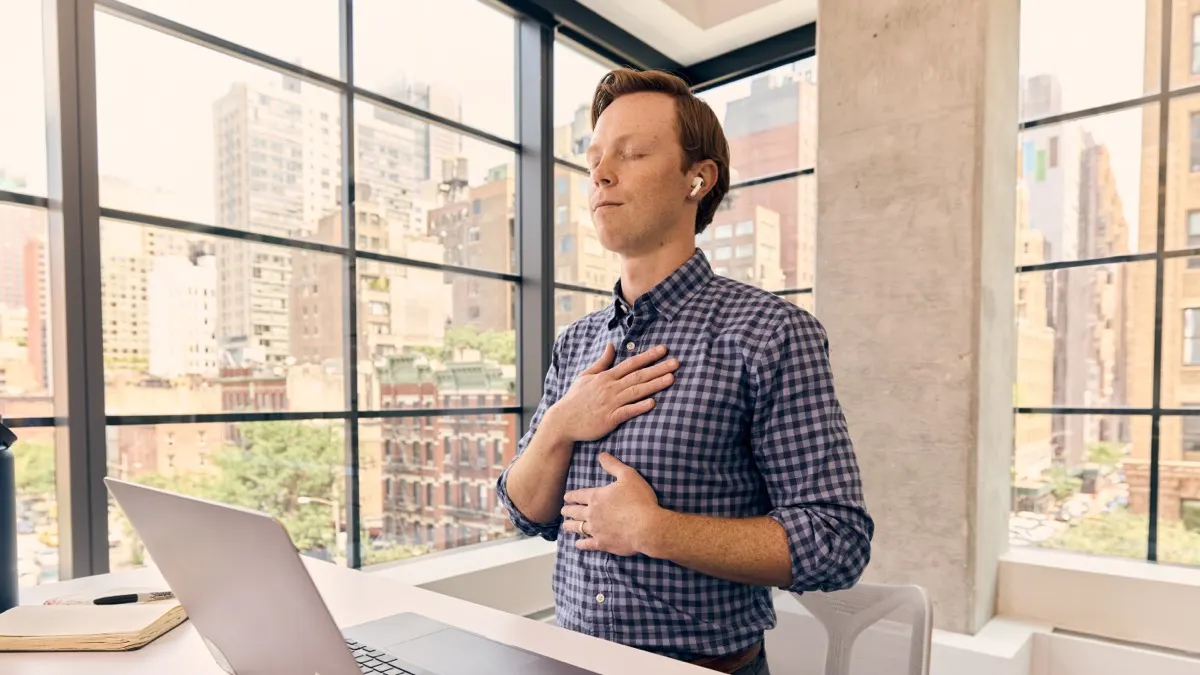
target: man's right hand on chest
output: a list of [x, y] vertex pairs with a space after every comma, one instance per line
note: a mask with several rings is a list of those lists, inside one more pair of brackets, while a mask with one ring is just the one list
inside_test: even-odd
[[674, 374], [680, 364], [676, 358], [665, 359], [667, 352], [665, 345], [658, 345], [642, 353], [627, 359], [614, 367], [615, 350], [612, 344], [607, 344], [602, 356], [578, 376], [564, 396], [547, 411], [542, 428], [549, 426], [561, 441], [572, 443], [598, 440], [610, 433], [621, 424], [654, 408], [654, 396], [674, 383]]

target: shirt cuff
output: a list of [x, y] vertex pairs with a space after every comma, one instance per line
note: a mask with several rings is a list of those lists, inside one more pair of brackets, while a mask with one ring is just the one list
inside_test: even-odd
[[511, 521], [520, 532], [528, 536], [539, 536], [548, 541], [556, 541], [563, 518], [560, 514], [549, 524], [538, 523], [530, 519], [518, 509], [509, 496], [507, 489], [507, 480], [511, 464], [504, 471], [498, 479], [496, 489], [497, 498], [507, 511]]
[[852, 509], [829, 509], [818, 507], [780, 507], [769, 512], [768, 516], [779, 522], [787, 534], [792, 570], [792, 584], [783, 590], [799, 593], [811, 591], [831, 592], [852, 587], [859, 581], [870, 559], [872, 524], [864, 514]]

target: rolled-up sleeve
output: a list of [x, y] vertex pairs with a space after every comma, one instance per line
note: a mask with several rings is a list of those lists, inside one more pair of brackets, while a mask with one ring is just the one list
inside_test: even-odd
[[544, 380], [543, 395], [532, 419], [529, 428], [518, 442], [516, 454], [497, 480], [496, 491], [498, 502], [503, 505], [515, 527], [522, 533], [529, 536], [539, 536], [550, 541], [556, 541], [563, 516], [559, 515], [550, 523], [538, 523], [529, 518], [518, 509], [509, 496], [507, 488], [507, 480], [512, 467], [525, 451], [548, 408], [558, 401], [561, 394], [558, 379], [559, 361], [564, 334], [555, 343], [549, 367]]
[[771, 501], [770, 515], [787, 531], [792, 567], [792, 584], [786, 589], [795, 592], [840, 590], [856, 584], [869, 561], [874, 524], [865, 507], [860, 473], [844, 415], [836, 396], [829, 359], [827, 335], [822, 325], [809, 313], [797, 310], [778, 323], [752, 360], [751, 375], [754, 392], [752, 447]]

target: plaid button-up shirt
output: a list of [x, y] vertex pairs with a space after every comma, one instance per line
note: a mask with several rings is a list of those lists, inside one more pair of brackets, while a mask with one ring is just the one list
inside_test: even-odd
[[[835, 395], [824, 329], [812, 315], [766, 291], [715, 275], [699, 249], [689, 261], [629, 307], [616, 287], [613, 304], [574, 323], [556, 340], [541, 402], [518, 448], [518, 459], [545, 413], [611, 342], [617, 347], [617, 362], [662, 343], [681, 362], [673, 385], [655, 396], [655, 409], [627, 422], [599, 441], [576, 444], [566, 480], [566, 490], [607, 485], [614, 480], [599, 466], [598, 453], [607, 451], [640, 473], [654, 489], [662, 506], [675, 512], [730, 518], [770, 515], [786, 529], [791, 554], [793, 591], [836, 590], [856, 583], [869, 560], [873, 523], [864, 506], [858, 467], [844, 417]], [[506, 491], [507, 468], [497, 481], [497, 493], [519, 531], [558, 542], [553, 584], [559, 625], [595, 636], [680, 658], [725, 655], [753, 645], [776, 621], [770, 589], [723, 580], [660, 559], [575, 549], [576, 534], [560, 532], [561, 516], [552, 523], [533, 523], [514, 506]]]

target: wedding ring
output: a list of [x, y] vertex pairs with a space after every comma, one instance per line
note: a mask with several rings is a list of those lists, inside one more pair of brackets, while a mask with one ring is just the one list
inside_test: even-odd
[[591, 537], [585, 530], [586, 521], [580, 521], [579, 530], [579, 535], [586, 537]]

